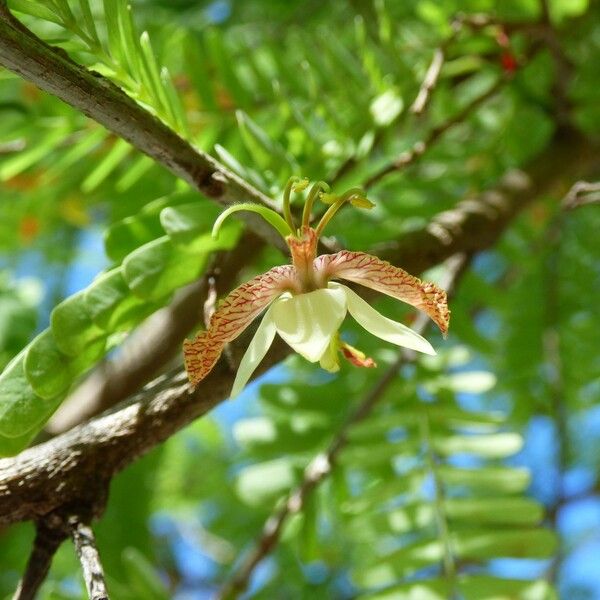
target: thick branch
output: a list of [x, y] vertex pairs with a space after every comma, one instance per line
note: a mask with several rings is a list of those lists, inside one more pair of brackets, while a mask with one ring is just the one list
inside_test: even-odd
[[[0, 64], [75, 108], [127, 141], [140, 151], [148, 155], [209, 198], [223, 205], [249, 200], [275, 209], [273, 201], [230, 171], [209, 155], [194, 148], [157, 118], [139, 105], [123, 91], [103, 76], [72, 61], [64, 51], [50, 46], [27, 29], [9, 12], [4, 3], [0, 1]], [[249, 213], [246, 218], [254, 230], [271, 243], [285, 250], [285, 244], [261, 218]]]
[[72, 517], [69, 523], [75, 548], [81, 564], [87, 592], [90, 600], [108, 600], [108, 594], [103, 570], [96, 544], [94, 533], [90, 526], [84, 523], [76, 517]]
[[[0, 523], [6, 524], [29, 519], [37, 520], [45, 514], [74, 501], [90, 505], [105, 491], [111, 478], [115, 473], [198, 417], [205, 414], [228, 396], [234, 374], [223, 359], [195, 391], [189, 389], [184, 373], [176, 373], [159, 378], [139, 393], [113, 410], [50, 441], [26, 450], [16, 457], [0, 460]], [[386, 257], [411, 272], [417, 273], [440, 263], [452, 255], [463, 252], [469, 254], [488, 248], [496, 241], [513, 217], [535, 197], [579, 176], [578, 168], [585, 168], [588, 144], [576, 135], [559, 135], [544, 154], [531, 167], [530, 176], [508, 177], [495, 192], [488, 192], [479, 200], [464, 201], [453, 210], [442, 213], [425, 228], [410, 235], [387, 253]], [[289, 349], [280, 347], [267, 355], [262, 368], [268, 368], [288, 353]]]

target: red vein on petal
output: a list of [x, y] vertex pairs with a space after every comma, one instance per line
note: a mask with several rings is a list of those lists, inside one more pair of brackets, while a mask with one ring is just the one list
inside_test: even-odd
[[445, 336], [448, 330], [450, 316], [450, 312], [448, 308], [446, 292], [433, 283], [425, 282], [388, 262], [366, 253], [347, 251], [343, 250], [335, 254], [323, 255], [316, 258], [313, 264], [318, 280], [327, 280], [333, 278], [345, 279], [375, 290], [405, 302], [425, 312], [438, 326]]
[[243, 284], [231, 292], [219, 305], [211, 318], [208, 330], [199, 333], [192, 341], [186, 339], [183, 344], [184, 362], [190, 382], [196, 386], [212, 369], [220, 356], [225, 345], [238, 337], [257, 316], [277, 297], [286, 291], [298, 292], [298, 284], [294, 267], [290, 265], [284, 265], [272, 269]]

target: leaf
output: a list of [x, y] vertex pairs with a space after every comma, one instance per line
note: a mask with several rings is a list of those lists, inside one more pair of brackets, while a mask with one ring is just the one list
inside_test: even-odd
[[[210, 58], [217, 68], [218, 74], [218, 78], [222, 83], [226, 93], [230, 96], [228, 104], [233, 100], [234, 105], [239, 106], [244, 106], [250, 103], [251, 99], [249, 94], [242, 82], [239, 79], [234, 67], [236, 61], [232, 59], [231, 52], [227, 46], [220, 31], [216, 28], [212, 28], [204, 31], [204, 41]], [[221, 100], [220, 104], [222, 109], [223, 100]]]
[[389, 585], [410, 574], [424, 567], [440, 563], [443, 558], [444, 548], [441, 540], [428, 540], [408, 545], [386, 555], [377, 558], [374, 566], [368, 566], [353, 574], [353, 578], [360, 586], [371, 587]]
[[[457, 578], [457, 589], [464, 600], [556, 600], [557, 596], [550, 585], [545, 581], [535, 581], [508, 579], [483, 575], [464, 575]], [[358, 596], [358, 600], [446, 600], [452, 596], [452, 586], [450, 581], [446, 579], [435, 579], [419, 580], [394, 586], [380, 592], [362, 594]]]
[[382, 442], [365, 445], [350, 445], [344, 448], [340, 456], [339, 463], [347, 467], [361, 467], [365, 468], [385, 463], [389, 464], [393, 459], [399, 456], [415, 453], [417, 444], [411, 440], [398, 443]]
[[121, 44], [120, 30], [118, 17], [119, 13], [118, 3], [123, 1], [121, 0], [103, 0], [104, 14], [104, 18], [106, 22], [106, 30], [108, 37], [108, 44], [110, 53], [118, 64], [125, 64], [126, 59], [124, 50]]
[[297, 478], [295, 469], [291, 461], [287, 458], [281, 458], [270, 461], [256, 464], [244, 468], [237, 477], [235, 487], [238, 495], [245, 503], [255, 506], [259, 506], [272, 501], [280, 495], [292, 488]]
[[140, 37], [140, 41], [142, 64], [142, 78], [154, 101], [155, 105], [161, 113], [167, 117], [167, 121], [172, 124], [176, 122], [176, 118], [162, 83], [160, 75], [160, 69], [153, 51], [148, 33], [145, 30]]
[[89, 314], [96, 325], [107, 332], [127, 331], [140, 322], [159, 307], [157, 304], [143, 300], [133, 294], [129, 288], [123, 276], [123, 269], [119, 267], [97, 277], [85, 291], [85, 298]]
[[42, 139], [38, 139], [37, 142], [27, 149], [19, 153], [15, 156], [7, 160], [3, 161], [0, 167], [0, 181], [5, 181], [14, 177], [27, 169], [45, 157], [52, 154], [52, 150], [67, 136], [67, 130], [63, 125], [50, 130]]
[[27, 378], [35, 393], [46, 399], [52, 398], [65, 391], [70, 387], [73, 377], [69, 365], [71, 359], [59, 350], [51, 330], [47, 329], [37, 336], [26, 348], [24, 367]]
[[68, 356], [61, 352], [57, 345], [52, 331], [48, 329], [35, 338], [26, 349], [25, 370], [27, 378], [35, 393], [46, 399], [51, 399], [62, 393], [67, 392], [75, 378], [90, 368], [106, 353], [106, 340], [103, 336], [87, 346], [77, 356]]
[[100, 184], [106, 180], [117, 167], [121, 165], [132, 149], [129, 143], [122, 139], [118, 139], [110, 150], [102, 160], [86, 178], [81, 185], [82, 191], [88, 194], [94, 191]]
[[174, 244], [189, 252], [207, 252], [213, 249], [232, 249], [235, 245], [242, 229], [242, 224], [236, 221], [232, 221], [220, 229], [218, 240], [212, 239], [211, 232], [215, 217], [215, 211], [204, 202], [196, 202], [173, 207], [167, 207], [160, 212], [160, 221], [164, 230], [169, 236]]
[[49, 8], [37, 1], [33, 0], [10, 0], [10, 5], [12, 9], [41, 19], [61, 25], [63, 21], [62, 18]]
[[251, 448], [253, 444], [258, 443], [262, 444], [275, 441], [277, 437], [277, 431], [275, 425], [272, 420], [265, 417], [254, 417], [241, 420], [235, 423], [233, 429], [233, 435], [237, 443], [242, 447]]
[[[446, 600], [451, 597], [450, 582], [445, 579], [431, 579], [429, 580], [412, 582], [394, 586], [381, 592], [370, 593], [358, 596], [359, 600]], [[382, 564], [379, 569], [373, 569], [370, 576], [370, 588], [379, 585], [379, 581], [389, 581], [394, 578], [393, 569], [386, 564]]]
[[95, 342], [101, 342], [106, 336], [105, 332], [94, 323], [88, 310], [85, 294], [85, 289], [65, 299], [54, 308], [50, 316], [51, 328], [56, 344], [61, 352], [69, 356], [74, 357], [82, 354], [88, 346]]
[[481, 491], [489, 494], [494, 493], [499, 494], [504, 493], [508, 494], [522, 492], [528, 487], [530, 480], [529, 470], [520, 468], [494, 467], [490, 467], [471, 469], [464, 469], [442, 465], [437, 469], [444, 483], [448, 485], [455, 485], [467, 487], [474, 491]]
[[243, 111], [237, 110], [236, 115], [242, 139], [250, 155], [256, 164], [264, 168], [270, 167], [272, 168], [286, 166], [291, 168], [292, 171], [297, 171], [299, 167], [292, 157], [288, 156], [284, 148]]
[[479, 394], [487, 392], [495, 386], [496, 382], [496, 378], [493, 373], [486, 371], [471, 371], [455, 373], [434, 379], [426, 383], [424, 387], [433, 394], [442, 389], [449, 389], [453, 391], [466, 393]]
[[549, 558], [553, 556], [557, 546], [557, 539], [555, 534], [547, 529], [541, 529], [525, 530], [495, 531], [491, 530], [473, 531], [462, 531], [452, 534], [453, 547], [458, 557], [465, 560], [485, 560], [500, 557], [525, 558]]
[[122, 175], [115, 184], [115, 188], [117, 192], [122, 193], [126, 192], [142, 178], [155, 164], [151, 158], [145, 155], [141, 155], [133, 163]]
[[506, 432], [486, 435], [456, 435], [444, 437], [438, 436], [434, 436], [433, 441], [433, 446], [436, 452], [445, 456], [451, 456], [455, 454], [464, 453], [474, 454], [481, 457], [488, 458], [504, 458], [512, 455], [518, 452], [523, 446], [523, 439], [519, 434]]
[[143, 554], [137, 548], [129, 547], [122, 552], [123, 563], [126, 571], [130, 589], [135, 593], [137, 598], [143, 598], [147, 600], [168, 600], [170, 596], [163, 582], [156, 571], [153, 566]]
[[358, 514], [368, 509], [366, 508], [375, 508], [379, 509], [384, 503], [400, 496], [406, 495], [413, 498], [421, 492], [427, 476], [424, 470], [416, 469], [397, 477], [385, 480], [377, 480], [367, 487], [357, 496], [345, 502], [342, 508], [343, 512]]
[[254, 185], [259, 189], [263, 191], [267, 191], [267, 184], [263, 177], [256, 171], [241, 164], [235, 157], [219, 144], [215, 144], [214, 148], [219, 158], [228, 168]]
[[393, 89], [389, 89], [374, 99], [371, 104], [370, 111], [376, 126], [381, 127], [387, 127], [399, 116], [403, 109], [404, 105], [402, 98], [397, 91]]
[[123, 275], [128, 286], [135, 295], [148, 300], [157, 300], [168, 295], [178, 288], [196, 279], [208, 262], [208, 254], [199, 255], [188, 253], [173, 244], [169, 236], [163, 236], [140, 247], [127, 256], [123, 262]]
[[123, 53], [129, 67], [130, 72], [135, 79], [139, 81], [141, 77], [140, 61], [141, 51], [140, 45], [136, 33], [131, 13], [131, 8], [126, 0], [117, 0], [117, 16], [120, 42], [120, 46], [123, 50]]
[[58, 400], [54, 399], [47, 401], [35, 394], [26, 377], [24, 367], [25, 351], [21, 351], [9, 364], [0, 375], [0, 435], [5, 437], [12, 438], [23, 436], [34, 428], [36, 424], [43, 420], [51, 408], [57, 405]]
[[[139, 247], [148, 242], [163, 236], [165, 232], [160, 223], [160, 213], [166, 206], [175, 206], [193, 201], [198, 198], [197, 192], [188, 190], [183, 192], [171, 194], [157, 199], [149, 203], [138, 213], [110, 226], [105, 234], [104, 242], [107, 255], [116, 262], [120, 262], [129, 254]], [[219, 211], [215, 209], [215, 217]]]
[[506, 498], [447, 498], [444, 505], [444, 509], [448, 518], [455, 521], [463, 521], [469, 524], [514, 525], [534, 525], [540, 522], [543, 517], [543, 507], [537, 502], [528, 498], [516, 497]]
[[459, 588], [463, 595], [465, 600], [499, 600], [505, 598], [519, 600], [557, 600], [557, 595], [549, 583], [543, 580], [534, 581], [507, 579], [484, 575], [470, 575], [460, 577]]

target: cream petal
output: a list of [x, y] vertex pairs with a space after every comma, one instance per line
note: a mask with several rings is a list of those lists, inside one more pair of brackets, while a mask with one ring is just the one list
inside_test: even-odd
[[347, 310], [346, 295], [343, 289], [320, 289], [312, 292], [290, 296], [285, 295], [277, 299], [272, 306], [272, 316], [279, 335], [298, 353], [311, 362], [317, 362], [327, 349], [332, 336], [336, 333], [344, 318]]
[[246, 385], [255, 370], [263, 359], [270, 347], [274, 339], [276, 332], [276, 328], [271, 315], [271, 307], [265, 314], [242, 359], [238, 368], [230, 396], [230, 398], [236, 397]]
[[435, 351], [427, 340], [406, 326], [383, 316], [353, 291], [349, 288], [341, 284], [330, 282], [329, 289], [342, 289], [346, 294], [348, 310], [354, 319], [365, 329], [379, 338], [394, 344], [427, 354], [436, 355]]

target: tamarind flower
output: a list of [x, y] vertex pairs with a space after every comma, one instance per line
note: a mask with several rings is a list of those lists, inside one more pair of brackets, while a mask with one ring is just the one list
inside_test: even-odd
[[[219, 216], [212, 229], [216, 236], [222, 223], [232, 213], [241, 210], [257, 212], [276, 228], [286, 241], [291, 252], [292, 264], [275, 267], [238, 287], [227, 296], [211, 317], [208, 329], [199, 333], [192, 341], [184, 340], [185, 366], [191, 383], [196, 386], [211, 371], [227, 343], [233, 341], [266, 309], [264, 316], [240, 363], [230, 396], [235, 397], [244, 387], [267, 352], [277, 333], [301, 356], [331, 372], [339, 370], [339, 354], [357, 367], [375, 367], [374, 361], [340, 339], [339, 328], [348, 312], [367, 331], [387, 342], [428, 354], [436, 354], [429, 342], [411, 329], [380, 314], [350, 288], [334, 280], [344, 280], [356, 283], [403, 301], [425, 312], [446, 336], [449, 320], [446, 292], [434, 284], [424, 282], [387, 262], [369, 254], [344, 250], [337, 253], [317, 256], [317, 242], [325, 226], [345, 202], [367, 210], [373, 206], [360, 189], [354, 188], [339, 196], [328, 193], [329, 187], [323, 181], [313, 185], [306, 199], [300, 229], [295, 228], [290, 208], [290, 193], [304, 191], [309, 181], [291, 177], [284, 191], [284, 219], [272, 210], [255, 204], [241, 204], [230, 207]], [[317, 197], [331, 205], [316, 227], [310, 227], [311, 210]]]

